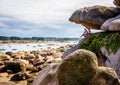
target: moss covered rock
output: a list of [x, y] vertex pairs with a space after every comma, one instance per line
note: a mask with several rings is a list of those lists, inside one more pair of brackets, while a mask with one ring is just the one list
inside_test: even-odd
[[56, 74], [58, 74], [57, 79], [58, 85], [120, 85], [119, 79], [118, 78], [114, 70], [110, 68], [104, 67], [98, 67], [97, 57], [96, 56], [93, 52], [86, 50], [81, 49], [79, 50], [78, 50], [74, 52], [65, 58], [65, 60], [61, 64], [58, 69], [58, 73]]
[[79, 50], [78, 50], [69, 55], [59, 64], [55, 64], [48, 66], [41, 71], [40, 71], [38, 75], [34, 80], [32, 85], [120, 85], [119, 79], [118, 78], [114, 70], [110, 68], [104, 67], [98, 67], [97, 57], [96, 56], [93, 52], [86, 50], [81, 49]]
[[89, 83], [92, 79], [94, 75], [95, 73], [96, 75], [96, 68], [98, 67], [97, 58], [95, 54], [89, 51], [82, 50], [78, 50], [71, 54], [66, 58], [65, 59], [61, 65], [60, 66], [58, 70], [58, 81], [59, 85], [88, 85]]
[[80, 45], [79, 47], [80, 49], [84, 49], [89, 50], [93, 52], [98, 56], [96, 57], [101, 57], [102, 55], [101, 50], [99, 50], [103, 47], [106, 47], [109, 53], [116, 53], [117, 51], [120, 47], [120, 42], [119, 44], [120, 40], [120, 32], [118, 31], [119, 32], [115, 32], [105, 31], [107, 32], [103, 32], [92, 34], [85, 39]]

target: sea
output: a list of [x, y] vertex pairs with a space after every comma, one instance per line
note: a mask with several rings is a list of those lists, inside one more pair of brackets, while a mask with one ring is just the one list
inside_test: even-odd
[[8, 52], [12, 52], [25, 51], [29, 51], [44, 50], [48, 50], [55, 49], [69, 45], [72, 45], [77, 43], [77, 41], [67, 41], [65, 42], [46, 42], [32, 43], [7, 43], [3, 44], [5, 43], [0, 44], [0, 52], [4, 52], [2, 53]]

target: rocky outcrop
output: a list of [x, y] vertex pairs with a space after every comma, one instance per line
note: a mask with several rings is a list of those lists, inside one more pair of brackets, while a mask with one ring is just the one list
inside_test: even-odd
[[119, 8], [110, 7], [102, 6], [97, 5], [97, 6], [88, 7], [82, 8], [78, 10], [75, 11], [72, 15], [69, 20], [72, 22], [74, 22], [78, 24], [82, 24], [84, 26], [89, 29], [100, 29], [100, 27], [107, 19], [115, 17], [120, 14]]
[[61, 64], [57, 64], [51, 65], [43, 69], [34, 80], [32, 85], [120, 85], [119, 79], [118, 78], [114, 70], [110, 68], [106, 67], [98, 67], [97, 57], [96, 56], [93, 52], [86, 50], [81, 49], [74, 52], [66, 57]]
[[[100, 33], [92, 34], [84, 41], [80, 44], [79, 48], [84, 49], [85, 49], [89, 50], [93, 52], [97, 55], [98, 59], [99, 62], [101, 58], [103, 59], [104, 57], [104, 61], [102, 61], [105, 65], [103, 66], [107, 66], [113, 68], [115, 70], [119, 77], [120, 79], [120, 70], [119, 72], [120, 68], [119, 69], [120, 65], [119, 67], [120, 57], [120, 49], [119, 51], [120, 47], [120, 42], [119, 44], [120, 40], [120, 32], [102, 32]], [[102, 62], [98, 63], [101, 64], [101, 63]]]
[[[120, 46], [119, 42], [120, 42], [120, 24], [120, 0], [114, 0], [114, 2], [113, 3], [117, 6], [115, 7], [97, 6], [99, 5], [95, 6], [82, 8], [79, 10], [75, 11], [72, 15], [69, 20], [78, 24], [82, 24], [84, 26], [88, 29], [97, 29], [104, 30], [104, 32], [100, 33], [93, 34], [89, 34], [85, 40], [79, 44], [79, 49], [86, 49], [91, 51], [95, 53], [98, 57], [99, 66], [100, 65], [101, 65], [107, 66], [113, 68], [115, 70], [119, 77], [120, 79], [120, 68], [119, 64], [120, 60], [120, 51], [119, 53]], [[73, 50], [71, 49], [69, 52], [70, 52]], [[101, 60], [102, 60], [102, 64], [101, 64]], [[68, 52], [63, 53], [65, 54]], [[105, 32], [108, 31], [110, 32]], [[105, 48], [107, 49], [102, 49]]]

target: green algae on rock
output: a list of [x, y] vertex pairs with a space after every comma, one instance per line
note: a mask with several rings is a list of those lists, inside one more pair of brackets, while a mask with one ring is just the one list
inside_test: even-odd
[[81, 43], [79, 47], [81, 49], [85, 49], [89, 50], [93, 52], [98, 56], [96, 57], [100, 57], [102, 54], [100, 50], [102, 47], [106, 47], [109, 53], [116, 53], [117, 51], [120, 47], [120, 32], [115, 32], [105, 31], [107, 32], [103, 32], [92, 34]]
[[92, 80], [93, 77], [96, 72], [95, 71], [97, 70], [94, 70], [98, 67], [97, 58], [95, 54], [89, 51], [82, 50], [78, 50], [71, 54], [66, 58], [65, 59], [58, 69], [58, 81], [59, 85], [88, 85], [90, 80]]

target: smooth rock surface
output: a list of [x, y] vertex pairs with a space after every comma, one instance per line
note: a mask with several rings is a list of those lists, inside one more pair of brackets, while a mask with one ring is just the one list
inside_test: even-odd
[[84, 26], [89, 29], [100, 29], [100, 27], [107, 19], [115, 17], [120, 14], [119, 8], [109, 7], [96, 5], [96, 6], [82, 8], [78, 10], [75, 11], [72, 15], [69, 20], [72, 22], [74, 22], [78, 24], [82, 24]]
[[105, 24], [104, 22], [102, 26], [101, 25], [101, 30], [105, 30], [114, 31], [120, 31], [120, 14], [119, 16], [112, 18], [111, 18], [106, 21], [105, 20]]

